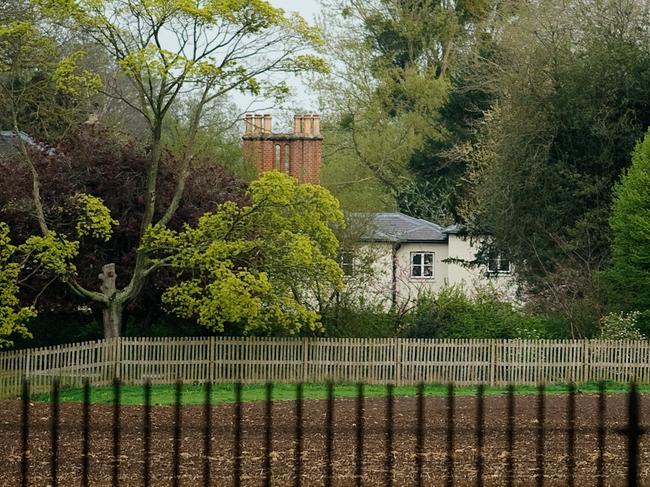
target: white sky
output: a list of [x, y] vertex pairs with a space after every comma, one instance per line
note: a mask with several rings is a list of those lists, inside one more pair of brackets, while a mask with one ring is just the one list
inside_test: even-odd
[[[285, 109], [295, 107], [307, 111], [313, 111], [317, 109], [317, 102], [316, 97], [310, 94], [308, 88], [300, 78], [289, 78], [285, 80], [291, 87], [292, 98], [287, 103]], [[311, 24], [315, 24], [315, 18], [321, 11], [320, 0], [268, 0], [273, 5], [279, 7], [288, 12], [297, 12], [307, 20]], [[269, 111], [274, 115], [274, 130], [285, 129], [288, 127], [283, 127], [282, 120], [292, 116], [292, 114], [284, 113], [280, 107]], [[233, 95], [233, 100], [241, 109], [245, 109], [251, 102], [251, 98], [237, 93]], [[251, 109], [255, 109], [254, 105]]]

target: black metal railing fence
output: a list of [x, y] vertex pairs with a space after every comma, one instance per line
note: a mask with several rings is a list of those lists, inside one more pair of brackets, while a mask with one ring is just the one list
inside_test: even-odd
[[[626, 486], [637, 486], [640, 479], [640, 441], [646, 430], [641, 424], [639, 393], [636, 384], [630, 383], [626, 398], [625, 427], [612, 429], [607, 427], [607, 397], [605, 383], [600, 383], [598, 388], [596, 422], [593, 429], [596, 437], [594, 484], [603, 487], [608, 483], [606, 459], [606, 439], [608, 434], [620, 435], [625, 441], [626, 462], [625, 469]], [[536, 395], [535, 410], [536, 423], [527, 431], [535, 436], [533, 457], [535, 461], [534, 483], [541, 487], [547, 480], [545, 465], [547, 446], [547, 394], [544, 386], [538, 386]], [[428, 485], [423, 474], [428, 461], [425, 440], [427, 434], [425, 384], [419, 384], [415, 390], [415, 427], [413, 471], [416, 486]], [[454, 386], [449, 384], [444, 404], [446, 421], [444, 436], [445, 449], [442, 484], [449, 486], [457, 484], [455, 456], [458, 433], [456, 429], [456, 392]], [[335, 417], [336, 412], [335, 385], [328, 382], [326, 390], [324, 429], [324, 462], [322, 468], [322, 480], [325, 486], [336, 485], [336, 474], [334, 461]], [[356, 388], [354, 434], [354, 485], [363, 486], [366, 455], [366, 410], [367, 400], [363, 383]], [[305, 458], [304, 385], [297, 384], [294, 404], [293, 455], [293, 484], [299, 487], [305, 482]], [[486, 435], [486, 389], [480, 385], [475, 394], [476, 408], [474, 432], [475, 459], [473, 485], [485, 485], [486, 458], [484, 453], [489, 441]], [[202, 456], [201, 485], [219, 485], [212, 470], [213, 424], [213, 383], [204, 383], [203, 421], [202, 436]], [[566, 394], [566, 422], [564, 428], [566, 485], [573, 486], [576, 481], [576, 434], [581, 430], [577, 427], [576, 386], [570, 385]], [[49, 424], [50, 430], [49, 485], [59, 486], [61, 387], [56, 379], [51, 387]], [[502, 485], [513, 486], [516, 480], [515, 440], [517, 435], [515, 403], [516, 389], [510, 385], [506, 391], [505, 430], [506, 447]], [[119, 486], [122, 457], [122, 383], [116, 379], [113, 383], [111, 442], [111, 485]], [[29, 381], [25, 380], [22, 387], [20, 415], [20, 479], [17, 485], [30, 486], [30, 454], [31, 402]], [[81, 426], [80, 483], [84, 486], [91, 485], [91, 422], [92, 408], [90, 383], [84, 381], [81, 411]], [[393, 385], [387, 385], [384, 402], [384, 485], [391, 487], [394, 483], [395, 394]], [[273, 485], [273, 445], [274, 441], [273, 384], [265, 385], [264, 407], [262, 481], [265, 486]], [[237, 382], [234, 386], [232, 453], [232, 483], [236, 486], [243, 485], [242, 465], [243, 417], [242, 384]], [[150, 382], [143, 385], [142, 428], [142, 485], [152, 485], [152, 390]], [[172, 455], [170, 475], [172, 485], [181, 486], [181, 473], [183, 432], [182, 397], [183, 384], [179, 381], [174, 388]]]

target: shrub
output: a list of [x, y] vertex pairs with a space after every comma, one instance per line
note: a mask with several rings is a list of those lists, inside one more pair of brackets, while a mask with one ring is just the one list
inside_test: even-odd
[[556, 338], [557, 321], [543, 315], [530, 314], [515, 308], [511, 303], [504, 301], [497, 291], [492, 288], [481, 288], [470, 298], [461, 287], [448, 287], [436, 295], [422, 297], [409, 318], [409, 325], [404, 332], [404, 336], [414, 338], [480, 338], [511, 339], [518, 338], [527, 339]]
[[370, 306], [359, 303], [355, 305], [338, 306], [333, 307], [322, 314], [322, 322], [324, 329], [324, 335], [328, 337], [349, 338], [382, 338], [394, 336], [395, 330], [395, 316], [391, 313], [385, 311], [377, 306]]
[[637, 310], [629, 313], [617, 312], [613, 312], [603, 316], [600, 322], [600, 333], [599, 338], [605, 340], [646, 340], [646, 337], [638, 330], [638, 322], [640, 314]]
[[641, 311], [650, 310], [650, 144], [650, 129], [641, 143], [637, 144], [632, 156], [632, 164], [615, 187], [613, 193], [613, 208], [610, 220], [610, 226], [612, 231], [611, 264], [605, 275], [608, 286], [610, 301], [616, 310], [632, 311], [637, 310]]

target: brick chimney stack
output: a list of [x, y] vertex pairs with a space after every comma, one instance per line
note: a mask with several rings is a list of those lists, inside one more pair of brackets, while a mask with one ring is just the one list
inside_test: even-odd
[[243, 150], [245, 155], [253, 159], [261, 172], [275, 169], [297, 178], [299, 182], [319, 184], [322, 147], [322, 136], [320, 132], [320, 116], [312, 114], [295, 114], [294, 119], [294, 129], [292, 133], [273, 133], [272, 128], [272, 116], [267, 114], [246, 114], [244, 120]]

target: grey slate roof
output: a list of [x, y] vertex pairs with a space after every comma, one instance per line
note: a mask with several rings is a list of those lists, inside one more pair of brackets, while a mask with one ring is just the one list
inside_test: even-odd
[[395, 213], [350, 214], [347, 219], [356, 221], [365, 226], [361, 236], [361, 240], [368, 241], [399, 242], [443, 242], [447, 241], [447, 235], [444, 229], [439, 225], [420, 219], [408, 216], [402, 213], [394, 212]]
[[444, 231], [447, 235], [452, 234], [460, 234], [461, 232], [461, 227], [459, 224], [455, 223], [445, 228]]
[[33, 147], [49, 155], [55, 155], [55, 150], [35, 141], [31, 136], [24, 132], [6, 131], [0, 131], [0, 153], [9, 153], [15, 151], [21, 139], [25, 144]]

